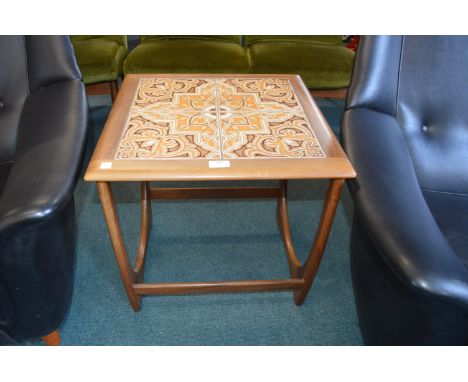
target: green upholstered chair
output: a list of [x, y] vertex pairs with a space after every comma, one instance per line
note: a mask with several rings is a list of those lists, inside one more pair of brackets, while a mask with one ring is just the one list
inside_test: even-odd
[[139, 45], [130, 53], [125, 61], [124, 68], [124, 74], [135, 73], [248, 73], [249, 63], [248, 57], [242, 43], [242, 36], [222, 35], [159, 35], [157, 36], [141, 36]]
[[82, 36], [70, 36], [73, 44], [77, 61], [89, 94], [110, 94], [113, 101], [118, 91], [118, 79], [123, 73], [123, 63], [128, 51], [127, 42], [127, 37], [119, 35], [84, 35]]
[[309, 89], [336, 89], [345, 88], [349, 85], [354, 59], [354, 52], [344, 46], [342, 42], [342, 36], [316, 36], [302, 35], [298, 36], [288, 35], [281, 36], [249, 35], [245, 37], [245, 43], [251, 62], [250, 73], [284, 73], [299, 74]]

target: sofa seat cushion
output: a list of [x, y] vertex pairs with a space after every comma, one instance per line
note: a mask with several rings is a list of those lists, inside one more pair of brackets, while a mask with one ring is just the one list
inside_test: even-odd
[[125, 60], [124, 69], [125, 74], [134, 73], [244, 73], [248, 71], [249, 64], [245, 49], [239, 44], [232, 42], [201, 40], [178, 39], [170, 40], [157, 40], [146, 40], [134, 49]]
[[123, 72], [123, 62], [127, 52], [127, 46], [118, 43], [115, 39], [93, 38], [73, 40], [73, 42], [76, 58], [85, 84], [91, 84], [116, 80]]
[[0, 198], [6, 184], [7, 180], [12, 164], [12, 162], [4, 162], [0, 163]]
[[113, 41], [120, 45], [127, 46], [127, 36], [125, 35], [73, 35], [69, 37], [71, 38], [73, 45], [76, 41], [99, 40]]
[[225, 41], [239, 43], [237, 44], [242, 45], [242, 35], [143, 35], [139, 37], [141, 42], [152, 40], [166, 40], [171, 39], [171, 40], [175, 39], [182, 40], [194, 40]]
[[304, 42], [321, 43], [337, 45], [343, 45], [343, 37], [340, 35], [245, 35], [245, 45], [248, 46], [254, 43], [261, 42]]
[[248, 46], [251, 62], [251, 73], [280, 73], [299, 74], [309, 89], [324, 89], [343, 88], [348, 86], [350, 81], [355, 53], [343, 46], [324, 43], [315, 43], [307, 41], [303, 42], [270, 41], [266, 42], [258, 42]]

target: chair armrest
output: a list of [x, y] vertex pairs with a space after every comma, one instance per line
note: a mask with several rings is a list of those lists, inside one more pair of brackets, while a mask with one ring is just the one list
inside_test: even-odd
[[436, 295], [468, 310], [468, 274], [461, 261], [447, 242], [440, 230], [422, 194], [401, 129], [396, 119], [383, 113], [363, 108], [346, 110], [343, 122], [342, 140], [345, 150], [358, 174], [356, 180], [347, 182], [354, 200], [356, 211], [378, 251], [400, 280], [418, 293]]
[[23, 229], [30, 224], [42, 222], [66, 205], [73, 193], [81, 169], [87, 129], [87, 107], [84, 86], [80, 80], [68, 80], [49, 85], [31, 93], [25, 103], [19, 125], [15, 158], [5, 187], [0, 199], [0, 233], [5, 234], [12, 229]]

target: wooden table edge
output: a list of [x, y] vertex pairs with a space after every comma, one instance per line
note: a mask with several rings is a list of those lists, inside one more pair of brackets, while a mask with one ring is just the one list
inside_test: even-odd
[[331, 179], [351, 179], [356, 178], [357, 174], [350, 164], [346, 170], [341, 169], [335, 171], [329, 170], [318, 172], [313, 170], [311, 173], [301, 172], [277, 175], [269, 173], [262, 175], [250, 176], [242, 171], [229, 173], [224, 169], [211, 169], [211, 175], [193, 173], [193, 171], [181, 172], [163, 171], [156, 173], [150, 173], [147, 171], [136, 171], [133, 169], [122, 169], [100, 170], [96, 165], [96, 169], [92, 169], [91, 163], [83, 179], [87, 182], [136, 182], [142, 182], [171, 181], [175, 182], [180, 181], [255, 181], [282, 180], [308, 180]]

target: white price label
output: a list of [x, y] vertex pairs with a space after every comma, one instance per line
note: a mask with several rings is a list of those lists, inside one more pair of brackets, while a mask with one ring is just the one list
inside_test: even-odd
[[230, 161], [228, 160], [210, 160], [209, 163], [209, 168], [229, 168], [230, 166]]
[[101, 162], [100, 167], [100, 169], [108, 169], [112, 168], [112, 162]]

